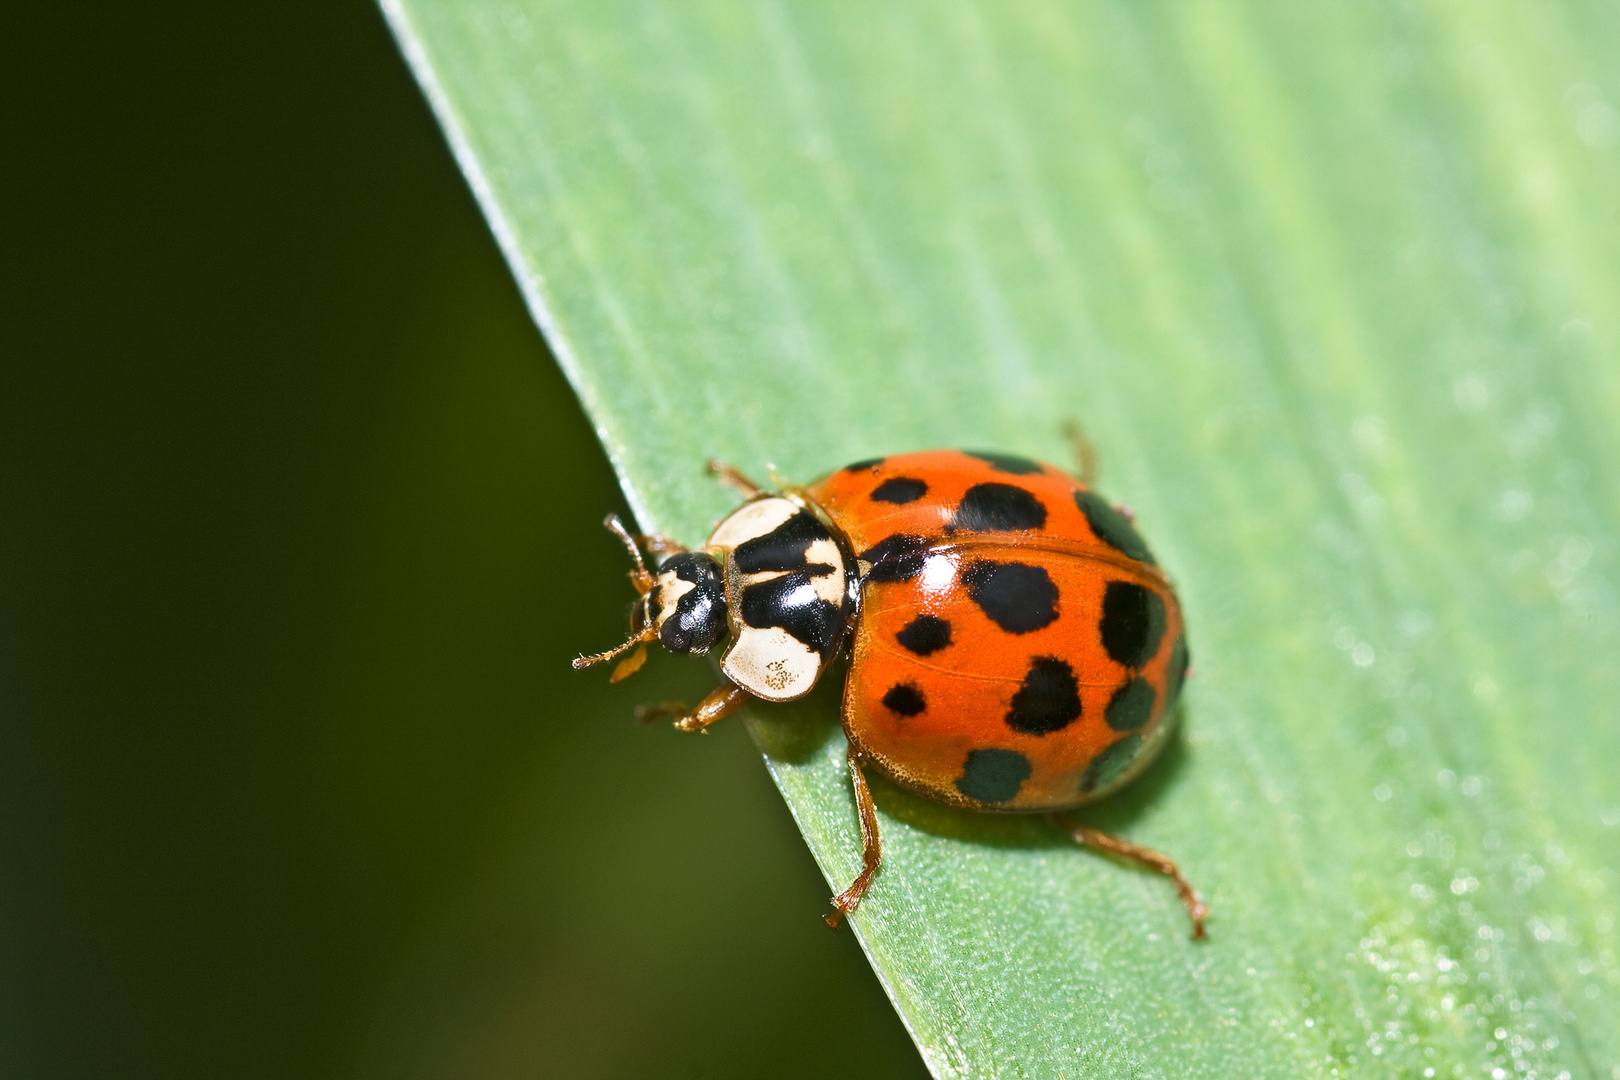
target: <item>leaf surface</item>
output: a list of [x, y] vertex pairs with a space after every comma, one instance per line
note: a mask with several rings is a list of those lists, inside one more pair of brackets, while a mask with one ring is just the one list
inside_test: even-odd
[[[1064, 421], [1080, 420], [1100, 453], [1102, 490], [1131, 506], [1184, 599], [1195, 660], [1179, 740], [1148, 775], [1086, 819], [1174, 855], [1212, 903], [1211, 940], [1196, 944], [1166, 883], [1076, 849], [1040, 820], [961, 814], [879, 785], [886, 864], [853, 926], [936, 1076], [1620, 1077], [1620, 725], [1616, 725], [1620, 420], [1620, 8], [1594, 4], [1328, 3], [678, 4], [384, 0], [387, 12], [542, 326], [596, 425], [644, 527], [696, 542], [733, 501], [701, 472], [710, 456], [800, 482], [855, 459], [937, 445], [994, 448], [1065, 462]], [[816, 857], [838, 888], [856, 873], [860, 850], [831, 689], [795, 706], [756, 710], [750, 725]]]

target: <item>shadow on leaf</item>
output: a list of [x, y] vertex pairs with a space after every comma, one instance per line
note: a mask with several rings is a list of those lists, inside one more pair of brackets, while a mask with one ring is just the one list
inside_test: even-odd
[[842, 672], [835, 672], [836, 677], [824, 677], [809, 695], [796, 701], [778, 704], [756, 703], [749, 706], [746, 716], [750, 732], [763, 753], [773, 761], [796, 766], [805, 765], [834, 738], [840, 735], [840, 702], [843, 683]]

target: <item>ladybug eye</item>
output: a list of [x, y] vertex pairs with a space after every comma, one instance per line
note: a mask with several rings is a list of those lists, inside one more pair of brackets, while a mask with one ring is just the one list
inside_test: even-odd
[[727, 630], [727, 608], [719, 565], [712, 557], [700, 553], [684, 552], [669, 558], [659, 569], [652, 598], [653, 616], [661, 644], [670, 652], [682, 654], [703, 654], [718, 643]]

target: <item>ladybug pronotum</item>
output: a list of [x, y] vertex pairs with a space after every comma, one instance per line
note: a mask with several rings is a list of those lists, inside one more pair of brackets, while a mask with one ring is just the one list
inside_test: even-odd
[[[789, 701], [806, 695], [842, 653], [849, 655], [841, 713], [863, 844], [863, 870], [832, 902], [831, 926], [856, 908], [882, 861], [876, 814], [865, 769], [931, 799], [978, 811], [1043, 812], [1080, 843], [1133, 861], [1172, 879], [1200, 938], [1207, 908], [1168, 857], [1055, 815], [1111, 794], [1141, 772], [1166, 743], [1189, 658], [1175, 592], [1125, 512], [1056, 467], [1005, 454], [935, 450], [858, 462], [805, 487], [766, 491], [726, 464], [709, 467], [748, 498], [694, 552], [662, 536], [633, 536], [611, 515], [607, 522], [635, 559], [631, 637], [615, 650], [575, 660], [576, 669], [630, 652], [614, 671], [613, 682], [639, 669], [653, 640], [675, 653], [703, 654], [725, 642], [719, 665], [725, 681], [694, 708], [661, 706], [681, 731], [700, 731], [750, 700]], [[648, 571], [641, 548], [659, 559]]]

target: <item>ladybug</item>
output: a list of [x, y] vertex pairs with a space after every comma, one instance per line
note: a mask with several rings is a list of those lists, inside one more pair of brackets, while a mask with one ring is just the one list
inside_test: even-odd
[[[803, 487], [766, 490], [729, 466], [712, 461], [708, 468], [748, 498], [694, 551], [664, 537], [631, 535], [614, 515], [605, 521], [635, 560], [631, 638], [615, 650], [574, 660], [576, 669], [629, 653], [612, 674], [615, 682], [639, 669], [653, 640], [672, 653], [702, 654], [721, 646], [722, 684], [694, 708], [659, 706], [681, 731], [700, 731], [752, 699], [787, 702], [806, 695], [842, 654], [850, 657], [840, 710], [863, 844], [863, 870], [833, 902], [832, 926], [858, 906], [881, 862], [881, 849], [867, 769], [930, 799], [977, 811], [1043, 813], [1080, 843], [1141, 864], [1172, 879], [1200, 938], [1207, 908], [1169, 857], [1055, 815], [1113, 793], [1141, 772], [1165, 745], [1189, 660], [1177, 595], [1124, 508], [1111, 505], [1074, 477], [1050, 465], [1008, 454], [935, 450], [857, 462]], [[643, 562], [642, 548], [659, 559], [653, 571]]]

